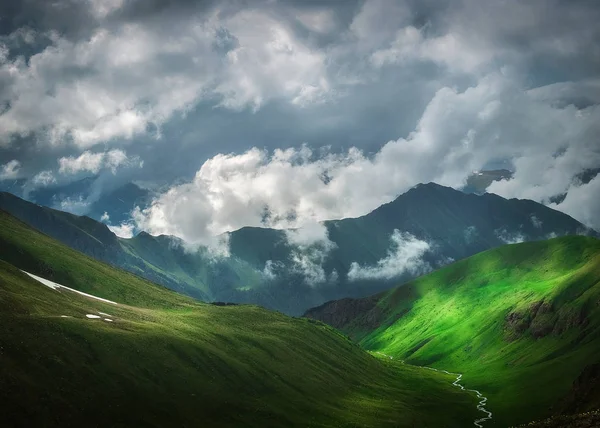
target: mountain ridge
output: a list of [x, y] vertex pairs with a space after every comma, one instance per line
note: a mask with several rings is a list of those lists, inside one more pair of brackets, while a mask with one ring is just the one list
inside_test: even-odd
[[[216, 257], [204, 248], [194, 251], [184, 246], [179, 238], [167, 236], [156, 237], [144, 232], [128, 239], [116, 237], [105, 225], [87, 217], [80, 217], [36, 205], [9, 194], [0, 194], [0, 206], [43, 232], [82, 252], [193, 297], [208, 301], [228, 301], [240, 303], [254, 303], [295, 315], [326, 301], [347, 297], [362, 297], [391, 287], [399, 281], [410, 280], [422, 272], [503, 244], [511, 240], [533, 240], [544, 239], [553, 234], [595, 233], [567, 215], [531, 201], [514, 199], [508, 200], [492, 194], [471, 195], [432, 183], [417, 185], [404, 194], [363, 216], [322, 222], [325, 233], [321, 240], [299, 246], [290, 241], [290, 235], [303, 234], [303, 229], [287, 230], [258, 227], [246, 227], [227, 233], [230, 257]], [[416, 264], [414, 270], [401, 270], [401, 250], [411, 245], [418, 247], [418, 253], [405, 255]]]

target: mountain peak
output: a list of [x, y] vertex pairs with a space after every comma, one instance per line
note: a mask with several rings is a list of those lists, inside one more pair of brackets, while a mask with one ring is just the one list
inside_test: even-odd
[[425, 183], [420, 183], [412, 187], [409, 191], [405, 192], [406, 193], [410, 192], [414, 190], [426, 191], [435, 190], [449, 190], [454, 192], [458, 192], [457, 190], [451, 187], [441, 185], [437, 183], [433, 182], [429, 182]]

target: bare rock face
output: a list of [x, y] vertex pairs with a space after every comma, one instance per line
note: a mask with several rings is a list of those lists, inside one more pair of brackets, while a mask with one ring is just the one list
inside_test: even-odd
[[584, 307], [573, 308], [563, 307], [558, 310], [553, 306], [552, 302], [543, 301], [539, 301], [534, 303], [528, 308], [524, 310], [513, 311], [508, 314], [505, 319], [505, 328], [508, 340], [515, 340], [519, 338], [528, 331], [536, 339], [544, 337], [550, 334], [559, 335], [570, 329], [585, 327], [589, 321]]
[[376, 305], [378, 298], [374, 296], [369, 298], [357, 299], [348, 298], [327, 302], [317, 307], [308, 310], [303, 316], [309, 318], [321, 321], [338, 329], [342, 329], [350, 323], [353, 322], [370, 329], [378, 327], [382, 319], [382, 312]]

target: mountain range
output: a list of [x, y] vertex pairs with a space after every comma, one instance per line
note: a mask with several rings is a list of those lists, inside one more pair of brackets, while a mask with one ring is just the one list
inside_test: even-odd
[[530, 200], [505, 199], [493, 194], [469, 194], [435, 184], [429, 183], [416, 186], [393, 201], [361, 217], [323, 222], [314, 229], [281, 230], [265, 228], [247, 227], [226, 234], [229, 255], [216, 254], [209, 248], [189, 249], [182, 240], [168, 236], [153, 236], [143, 232], [130, 239], [119, 238], [104, 224], [86, 216], [77, 216], [28, 202], [8, 193], [0, 193], [0, 208], [46, 234], [83, 253], [129, 271], [179, 292], [206, 301], [222, 301], [253, 303], [297, 316], [307, 309], [332, 299], [367, 296], [445, 265], [488, 249], [512, 242], [539, 240], [557, 236], [596, 233], [567, 215]]
[[[0, 191], [6, 191], [37, 204], [81, 215], [86, 215], [94, 219], [112, 225], [117, 226], [132, 219], [131, 214], [136, 207], [143, 209], [148, 207], [159, 189], [154, 186], [143, 186], [133, 182], [117, 185], [111, 184], [107, 186], [103, 176], [92, 175], [67, 183], [51, 183], [45, 186], [40, 186], [25, 179], [5, 180], [0, 180]], [[512, 178], [512, 172], [505, 169], [475, 171], [468, 177], [465, 186], [461, 190], [467, 193], [483, 194], [489, 185], [494, 181]], [[588, 171], [589, 179], [593, 178], [598, 171]]]
[[303, 318], [293, 318], [252, 305], [208, 304], [194, 300], [82, 254], [37, 231], [4, 211], [0, 211], [0, 317], [4, 326], [0, 331], [0, 355], [2, 359], [0, 399], [7, 410], [1, 418], [9, 426], [79, 426], [83, 424], [118, 426], [191, 426], [200, 421], [207, 426], [422, 427], [503, 427], [551, 417], [526, 426], [589, 426], [599, 419], [593, 410], [600, 405], [600, 392], [598, 388], [600, 341], [600, 239], [570, 235], [543, 241], [506, 245], [474, 255], [400, 286], [366, 298], [333, 301], [308, 311]]

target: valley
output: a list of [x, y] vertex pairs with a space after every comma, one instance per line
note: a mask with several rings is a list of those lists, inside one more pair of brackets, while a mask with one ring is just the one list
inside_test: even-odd
[[600, 0], [426, 0], [0, 0], [0, 428], [600, 428]]
[[[390, 426], [468, 426], [477, 415], [475, 398], [451, 386], [452, 376], [431, 372], [373, 356], [329, 326], [312, 320], [290, 317], [252, 305], [218, 306], [199, 302], [84, 256], [37, 232], [5, 213], [0, 212], [0, 225], [3, 231], [2, 246], [11, 245], [15, 252], [9, 263], [0, 260], [0, 357], [2, 361], [0, 399], [7, 410], [1, 417], [4, 426], [149, 426], [257, 426], [371, 427]], [[53, 289], [19, 269], [53, 282]]]
[[[147, 394], [161, 396], [156, 388], [167, 388], [173, 397], [189, 396], [234, 407], [229, 420], [216, 411], [213, 424], [230, 427], [240, 423], [263, 425], [268, 419], [276, 426], [411, 426], [410, 420], [424, 426], [509, 426], [557, 414], [589, 411], [600, 405], [600, 393], [589, 378], [596, 373], [600, 325], [600, 241], [594, 237], [572, 236], [502, 246], [474, 255], [387, 291], [367, 297], [333, 300], [307, 311], [304, 318], [293, 318], [255, 306], [203, 303], [154, 284], [140, 277], [94, 260], [37, 231], [11, 215], [0, 211], [0, 255], [2, 266], [3, 317], [10, 327], [3, 333], [4, 355], [13, 369], [3, 374], [6, 385], [30, 384], [24, 393], [36, 397], [60, 372], [64, 381], [47, 398], [50, 407], [39, 409], [41, 415], [58, 405], [75, 420], [84, 417], [77, 409], [100, 412], [82, 401], [84, 385], [62, 371], [78, 366], [77, 379], [106, 386], [102, 400], [113, 394], [124, 400], [123, 392], [152, 401]], [[43, 209], [52, 221], [79, 224], [79, 235], [106, 248], [91, 220]], [[197, 408], [188, 397], [165, 405], [177, 406], [182, 424], [197, 411], [206, 416], [209, 408]], [[141, 358], [146, 362], [122, 379], [123, 364]], [[305, 402], [295, 410], [272, 397], [277, 395]], [[140, 247], [150, 261], [154, 236], [139, 235], [150, 243]], [[65, 402], [58, 398], [69, 388], [78, 394]], [[124, 418], [117, 405], [106, 421]], [[198, 378], [189, 385], [174, 382], [191, 376]], [[147, 422], [151, 425], [167, 415], [153, 414]], [[120, 379], [117, 386], [110, 381], [98, 381], [97, 376]], [[432, 405], [445, 410], [429, 414]], [[13, 346], [20, 337], [28, 339], [19, 346]], [[25, 333], [29, 328], [37, 332], [32, 338]], [[236, 391], [236, 398], [227, 394], [229, 387]], [[309, 421], [295, 411], [312, 415]], [[259, 403], [250, 397], [263, 396]], [[231, 248], [242, 248], [234, 241]]]

